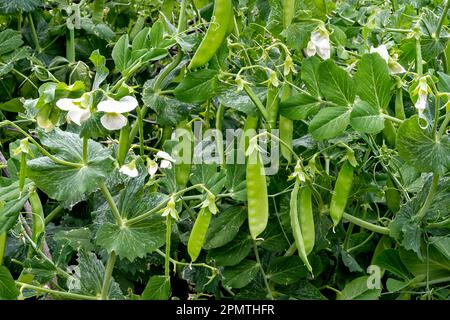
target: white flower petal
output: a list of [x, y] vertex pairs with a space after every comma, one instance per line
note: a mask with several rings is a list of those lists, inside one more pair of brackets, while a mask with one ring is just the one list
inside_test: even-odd
[[97, 109], [98, 111], [102, 112], [121, 113], [118, 111], [120, 108], [120, 102], [117, 101], [113, 99], [107, 99], [109, 100], [102, 101], [98, 104]]
[[147, 168], [149, 174], [152, 179], [153, 179], [158, 169], [158, 165], [155, 163], [155, 165], [149, 166], [148, 169]]
[[405, 73], [406, 71], [399, 63], [391, 59], [388, 65], [390, 70], [392, 74], [398, 74]]
[[417, 100], [415, 104], [415, 108], [417, 109], [419, 113], [422, 113], [425, 109], [427, 105], [427, 94], [419, 94], [418, 100]]
[[311, 41], [309, 41], [306, 49], [306, 53], [307, 57], [310, 57], [315, 55], [316, 53], [316, 48], [315, 44]]
[[322, 59], [326, 60], [330, 58], [331, 52], [331, 48], [329, 44], [329, 42], [326, 46], [318, 47], [317, 48], [317, 53]]
[[386, 46], [384, 45], [380, 45], [379, 47], [375, 48], [372, 46], [370, 49], [370, 53], [377, 53], [388, 63], [390, 57]]
[[138, 171], [136, 167], [132, 168], [128, 165], [123, 165], [119, 170], [121, 173], [131, 177], [137, 177], [138, 175]]
[[167, 160], [171, 162], [175, 162], [175, 160], [166, 152], [162, 151], [158, 151], [156, 155], [156, 157]]
[[90, 111], [86, 109], [76, 108], [77, 109], [73, 109], [68, 112], [67, 117], [73, 122], [80, 126], [82, 122], [86, 121], [90, 116]]
[[163, 169], [170, 169], [172, 166], [172, 162], [171, 162], [167, 160], [162, 160], [160, 163], [160, 167]]
[[102, 116], [100, 120], [103, 126], [107, 129], [112, 131], [121, 129], [123, 127], [127, 124], [127, 118], [124, 116], [120, 114], [116, 113], [106, 113], [106, 114]]
[[78, 109], [80, 108], [79, 106], [75, 104], [75, 102], [79, 102], [79, 99], [75, 99], [63, 98], [56, 102], [56, 106], [60, 109], [64, 111], [69, 111], [74, 109]]
[[120, 109], [117, 111], [116, 112], [122, 113], [129, 112], [135, 109], [138, 105], [138, 101], [132, 96], [125, 96], [119, 101], [120, 105]]

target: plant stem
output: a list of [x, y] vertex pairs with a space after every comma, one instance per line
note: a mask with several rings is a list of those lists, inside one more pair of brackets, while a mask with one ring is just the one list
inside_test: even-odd
[[353, 216], [345, 212], [343, 214], [343, 218], [352, 223], [368, 230], [382, 234], [387, 235], [389, 235], [389, 228], [373, 224], [359, 218]]
[[411, 287], [415, 288], [424, 287], [428, 285], [433, 285], [448, 282], [450, 282], [450, 277], [443, 277], [445, 278], [440, 278], [428, 281], [419, 282], [411, 285]]
[[104, 279], [101, 292], [101, 296], [100, 299], [103, 300], [107, 300], [110, 286], [112, 278], [112, 274], [116, 260], [116, 252], [112, 251], [109, 256], [106, 267]]
[[450, 1], [447, 0], [446, 4], [444, 8], [441, 16], [439, 20], [438, 25], [436, 29], [435, 36], [438, 38], [440, 38], [440, 33], [443, 26], [443, 24], [448, 12], [450, 4]]
[[261, 273], [263, 277], [264, 282], [267, 292], [267, 297], [271, 300], [275, 299], [273, 297], [273, 295], [271, 289], [269, 285], [267, 275], [266, 275], [260, 260], [259, 254], [256, 242], [257, 241], [253, 240], [253, 247], [258, 267], [259, 266]]
[[446, 129], [448, 124], [450, 121], [450, 112], [447, 112], [443, 122], [440, 127], [437, 137], [437, 139], [439, 142], [441, 138], [445, 132]]
[[[205, 263], [191, 263], [181, 262], [169, 257], [169, 259], [168, 260], [175, 265], [188, 266], [202, 267], [210, 269], [213, 273], [217, 273], [217, 269], [216, 268]], [[162, 256], [162, 257], [166, 258], [167, 255], [159, 249], [155, 249], [157, 250], [155, 252]]]
[[33, 290], [50, 294], [57, 295], [62, 297], [75, 299], [78, 300], [98, 300], [97, 297], [79, 294], [61, 291], [54, 290], [42, 287], [35, 286], [30, 284], [17, 281], [15, 283], [22, 288], [32, 289]]
[[44, 221], [45, 225], [49, 224], [49, 223], [63, 211], [63, 207], [62, 207], [58, 205], [56, 208], [55, 208], [46, 216]]
[[[139, 144], [140, 156], [144, 156], [144, 138], [143, 123], [143, 119], [141, 109], [139, 106], [137, 109], [137, 111], [138, 119], [137, 117], [139, 136]], [[130, 143], [131, 143], [130, 139], [129, 142]]]
[[170, 276], [170, 255], [171, 241], [172, 223], [172, 219], [169, 214], [166, 218], [166, 247], [165, 252], [166, 250], [165, 257], [165, 276], [168, 277]]
[[35, 50], [39, 52], [41, 52], [41, 48], [39, 42], [36, 30], [34, 25], [33, 18], [31, 12], [28, 12], [28, 20], [32, 39], [35, 46]]
[[186, 30], [187, 26], [187, 16], [186, 14], [187, 0], [183, 0], [181, 1], [179, 19], [178, 23], [177, 32], [178, 34]]
[[416, 73], [420, 76], [424, 75], [423, 74], [423, 66], [422, 53], [421, 49], [420, 36], [418, 35], [416, 35], [415, 43], [416, 53]]
[[439, 175], [435, 174], [434, 173], [432, 182], [425, 201], [420, 210], [417, 214], [416, 217], [418, 221], [421, 221], [425, 216], [433, 201], [434, 196], [437, 190], [439, 179]]
[[119, 211], [115, 203], [113, 198], [108, 189], [104, 181], [100, 184], [100, 189], [109, 206], [111, 210], [115, 220], [118, 225], [120, 226], [124, 225]]
[[74, 28], [69, 28], [68, 31], [68, 38], [66, 38], [66, 56], [67, 60], [71, 63], [75, 63], [76, 60], [75, 55], [75, 37]]
[[403, 120], [400, 119], [383, 113], [382, 116], [385, 119], [389, 120], [393, 122], [400, 123], [400, 124], [403, 123]]
[[395, 115], [397, 119], [403, 120], [405, 119], [405, 115], [403, 101], [403, 89], [401, 85], [398, 86], [400, 87], [397, 87], [395, 99]]
[[87, 165], [88, 163], [88, 148], [89, 138], [87, 137], [83, 137], [83, 155], [82, 153], [83, 160], [82, 160], [84, 165]]
[[6, 246], [7, 237], [7, 233], [5, 232], [4, 232], [0, 234], [0, 267], [3, 263], [3, 260], [5, 252]]

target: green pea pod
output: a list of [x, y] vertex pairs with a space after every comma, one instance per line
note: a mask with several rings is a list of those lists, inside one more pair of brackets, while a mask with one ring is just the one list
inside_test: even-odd
[[386, 185], [387, 189], [385, 193], [387, 207], [392, 211], [395, 212], [400, 208], [400, 201], [401, 203], [400, 193], [397, 189], [390, 176], [388, 176], [387, 179]]
[[213, 13], [210, 24], [204, 38], [203, 39], [193, 57], [187, 68], [191, 70], [205, 65], [215, 54], [222, 44], [229, 29], [229, 25], [233, 14], [233, 7], [232, 0], [215, 0]]
[[123, 165], [127, 154], [130, 147], [129, 140], [130, 127], [128, 123], [126, 126], [125, 126], [120, 130], [119, 141], [117, 156], [117, 160], [120, 166], [122, 166]]
[[283, 25], [285, 29], [290, 25], [293, 19], [295, 8], [295, 0], [282, 0], [283, 18]]
[[23, 153], [22, 151], [20, 161], [19, 180], [19, 192], [22, 193], [24, 189], [26, 177], [27, 175], [27, 155], [24, 151]]
[[[279, 124], [279, 131], [280, 139], [285, 143], [280, 146], [281, 153], [286, 160], [290, 163], [292, 159], [292, 155], [289, 149], [292, 149], [293, 129], [293, 121], [287, 118], [280, 115]], [[281, 95], [281, 103], [287, 99], [291, 96], [292, 90], [289, 84], [285, 82], [283, 85]]]
[[0, 234], [0, 267], [3, 263], [3, 260], [5, 252], [6, 247], [7, 233], [5, 232], [1, 233]]
[[405, 115], [403, 101], [403, 90], [400, 84], [400, 87], [396, 89], [395, 104], [395, 116], [399, 119], [405, 120]]
[[330, 210], [330, 215], [333, 221], [334, 228], [339, 223], [342, 218], [344, 211], [345, 210], [352, 185], [354, 168], [349, 162], [350, 161], [345, 161], [340, 170], [336, 181], [333, 194], [331, 199]]
[[267, 93], [266, 108], [268, 112], [268, 121], [271, 128], [276, 128], [276, 124], [278, 116], [279, 107], [278, 88], [274, 86], [270, 85], [269, 86]]
[[36, 244], [40, 237], [45, 231], [45, 218], [44, 213], [40, 199], [38, 194], [36, 190], [30, 193], [29, 200], [32, 211], [32, 239]]
[[268, 207], [268, 200], [267, 183], [262, 160], [259, 150], [255, 148], [248, 158], [246, 168], [246, 185], [248, 209], [248, 220], [250, 232], [253, 239], [256, 240], [259, 234], [261, 234], [265, 229], [267, 225], [269, 213]]
[[207, 207], [201, 209], [198, 215], [191, 232], [188, 242], [188, 252], [191, 258], [193, 263], [198, 257], [200, 253], [205, 240], [206, 235], [210, 222], [212, 214]]
[[298, 251], [299, 256], [309, 271], [312, 272], [312, 267], [308, 261], [301, 225], [300, 227], [298, 204], [299, 183], [299, 179], [296, 179], [293, 189], [291, 193], [290, 204], [290, 221], [296, 247]]
[[396, 142], [396, 130], [393, 124], [390, 120], [385, 120], [385, 126], [382, 132], [384, 137], [385, 137], [386, 141], [389, 146], [394, 147]]
[[312, 198], [311, 189], [308, 185], [300, 190], [299, 195], [299, 213], [301, 230], [305, 249], [307, 255], [311, 253], [313, 249], [315, 241], [315, 229], [313, 213], [312, 204]]
[[182, 141], [180, 142], [180, 146], [183, 151], [190, 153], [186, 155], [184, 154], [180, 154], [180, 163], [175, 164], [176, 180], [178, 185], [184, 187], [188, 183], [190, 175], [191, 169], [192, 156], [193, 148], [193, 143], [194, 139], [191, 127], [187, 125], [185, 125], [180, 128], [187, 130], [183, 132]]

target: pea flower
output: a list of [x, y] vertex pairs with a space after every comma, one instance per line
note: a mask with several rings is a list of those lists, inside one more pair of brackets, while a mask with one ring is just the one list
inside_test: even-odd
[[238, 74], [237, 73], [235, 80], [235, 81], [237, 85], [237, 90], [235, 91], [239, 92], [243, 90], [245, 85], [251, 84], [249, 82], [245, 80]]
[[[155, 155], [155, 160], [149, 158], [147, 158], [147, 169], [150, 176], [153, 179], [157, 172], [158, 168], [165, 169], [170, 169], [175, 161], [167, 152], [162, 151], [158, 151], [156, 155]], [[159, 164], [155, 161], [159, 159], [162, 159]]]
[[213, 214], [216, 214], [218, 211], [218, 209], [215, 203], [215, 195], [208, 191], [207, 198], [202, 202], [201, 207], [202, 208], [208, 207], [209, 211]]
[[120, 169], [119, 170], [121, 173], [134, 178], [138, 176], [138, 171], [136, 165], [135, 160], [132, 160], [130, 163], [122, 165]]
[[406, 72], [406, 70], [394, 59], [389, 55], [387, 48], [385, 45], [380, 45], [380, 46], [376, 48], [372, 46], [370, 49], [370, 53], [377, 53], [385, 60], [388, 65], [389, 69], [392, 74], [397, 74]]
[[129, 112], [133, 110], [137, 107], [138, 103], [134, 97], [130, 96], [125, 96], [118, 101], [108, 97], [108, 99], [99, 103], [97, 107], [98, 111], [106, 113], [100, 119], [103, 126], [107, 129], [112, 131], [121, 129], [123, 127], [127, 124], [127, 118], [122, 114]]
[[147, 160], [147, 170], [149, 174], [151, 179], [153, 179], [155, 176], [158, 169], [158, 163], [153, 160], [149, 158]]
[[290, 74], [291, 72], [295, 74], [297, 71], [295, 70], [293, 61], [291, 56], [289, 55], [287, 55], [284, 62], [284, 69], [283, 73], [285, 77], [286, 76]]
[[416, 102], [415, 103], [415, 107], [418, 111], [420, 116], [426, 108], [429, 88], [427, 82], [427, 78], [422, 76], [419, 80], [419, 82], [417, 88], [413, 91], [418, 94], [418, 98]]
[[168, 216], [170, 215], [173, 219], [178, 220], [179, 220], [179, 216], [177, 211], [176, 209], [176, 205], [174, 197], [172, 196], [168, 202], [165, 208], [161, 210], [162, 214], [163, 217]]
[[269, 77], [268, 81], [272, 86], [277, 87], [278, 87], [280, 83], [279, 82], [276, 72], [272, 70], [271, 69], [269, 73]]
[[317, 54], [323, 59], [326, 60], [330, 58], [331, 50], [330, 42], [329, 37], [329, 33], [324, 25], [319, 25], [315, 30], [311, 32], [311, 37], [308, 43], [306, 51], [306, 55], [309, 57], [313, 56]]
[[67, 118], [71, 121], [75, 123], [79, 126], [85, 121], [90, 118], [91, 113], [90, 112], [90, 103], [91, 97], [89, 93], [84, 93], [81, 97], [76, 99], [64, 98], [61, 99], [56, 102], [56, 106], [60, 109], [64, 111], [68, 111]]

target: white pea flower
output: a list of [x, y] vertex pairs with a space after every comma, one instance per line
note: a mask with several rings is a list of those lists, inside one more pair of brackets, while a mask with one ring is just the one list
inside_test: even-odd
[[138, 169], [137, 171], [135, 160], [134, 160], [130, 162], [130, 163], [122, 165], [120, 169], [119, 170], [121, 173], [134, 178], [138, 176]]
[[385, 60], [388, 65], [389, 69], [392, 74], [397, 74], [406, 72], [406, 70], [394, 59], [389, 55], [387, 48], [385, 45], [380, 45], [380, 46], [376, 48], [372, 46], [370, 49], [370, 53], [377, 53]]
[[295, 74], [297, 72], [295, 69], [292, 57], [289, 55], [287, 55], [284, 62], [284, 69], [283, 73], [285, 77], [286, 76], [290, 74], [291, 72]]
[[178, 220], [179, 220], [179, 216], [177, 211], [176, 209], [176, 205], [174, 197], [172, 196], [168, 202], [165, 208], [161, 210], [162, 214], [163, 217], [168, 216], [170, 215], [173, 219]]
[[419, 79], [419, 83], [416, 89], [414, 90], [418, 93], [418, 98], [415, 104], [415, 107], [418, 111], [421, 115], [426, 108], [429, 88], [427, 82], [427, 77], [423, 77]]
[[68, 119], [73, 122], [80, 126], [82, 122], [86, 121], [91, 116], [90, 109], [90, 93], [84, 93], [81, 97], [76, 99], [64, 98], [61, 99], [56, 102], [56, 106], [60, 109], [64, 111], [68, 111], [67, 116]]
[[97, 107], [98, 111], [106, 113], [102, 116], [100, 120], [103, 126], [107, 129], [112, 131], [121, 129], [123, 127], [127, 124], [127, 118], [122, 114], [129, 112], [133, 110], [138, 106], [138, 102], [134, 97], [130, 96], [125, 96], [118, 101], [110, 98], [107, 100], [100, 102]]
[[238, 74], [237, 73], [235, 80], [235, 81], [237, 85], [237, 90], [235, 91], [239, 92], [243, 90], [245, 85], [251, 84], [249, 82], [245, 80]]
[[319, 25], [315, 30], [311, 32], [311, 37], [308, 43], [306, 51], [306, 55], [309, 57], [313, 56], [317, 54], [323, 59], [326, 60], [330, 58], [331, 50], [330, 42], [329, 37], [329, 33], [326, 29], [324, 25]]
[[277, 87], [278, 87], [280, 83], [277, 76], [276, 72], [272, 70], [271, 69], [269, 73], [269, 77], [268, 81], [272, 86]]
[[208, 207], [209, 211], [213, 214], [216, 214], [218, 211], [218, 209], [215, 203], [215, 197], [213, 193], [208, 192], [207, 197], [202, 203], [200, 208], [204, 208]]
[[149, 174], [151, 179], [153, 179], [155, 176], [158, 169], [158, 165], [155, 161], [148, 158], [147, 161], [147, 170]]
[[162, 151], [158, 151], [156, 155], [157, 158], [161, 158], [162, 159], [160, 163], [160, 168], [164, 169], [168, 168], [169, 170], [172, 166], [172, 162], [173, 163], [176, 161], [166, 152]]

